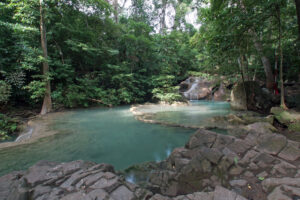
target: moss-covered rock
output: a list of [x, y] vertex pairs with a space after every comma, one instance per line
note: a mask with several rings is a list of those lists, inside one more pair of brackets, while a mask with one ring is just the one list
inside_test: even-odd
[[300, 132], [300, 113], [293, 110], [285, 110], [279, 107], [274, 107], [272, 108], [271, 109], [271, 113], [274, 114], [275, 119], [279, 121], [278, 122], [288, 127], [289, 130], [292, 131]]
[[296, 123], [291, 123], [288, 127], [289, 130], [291, 131], [300, 132], [300, 122]]

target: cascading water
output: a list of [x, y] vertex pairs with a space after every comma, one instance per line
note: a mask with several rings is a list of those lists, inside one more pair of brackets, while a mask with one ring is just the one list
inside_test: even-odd
[[185, 92], [183, 94], [187, 99], [192, 100], [198, 100], [198, 92], [195, 90], [199, 87], [197, 87], [199, 82], [199, 79], [195, 79], [195, 80], [192, 84], [190, 88]]

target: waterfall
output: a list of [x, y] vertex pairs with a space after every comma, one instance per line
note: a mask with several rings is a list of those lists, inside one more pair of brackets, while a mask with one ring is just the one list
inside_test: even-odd
[[192, 100], [198, 100], [198, 92], [196, 90], [197, 87], [199, 82], [199, 79], [196, 79], [192, 84], [192, 86], [185, 92], [183, 94], [187, 99]]

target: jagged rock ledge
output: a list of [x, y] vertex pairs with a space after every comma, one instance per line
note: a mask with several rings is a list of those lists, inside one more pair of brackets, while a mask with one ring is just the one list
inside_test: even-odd
[[16, 172], [0, 177], [0, 199], [28, 200], [33, 199], [41, 200], [46, 199], [91, 199], [130, 200], [148, 199], [155, 200], [194, 200], [198, 199], [205, 200], [229, 200], [258, 199], [278, 200], [282, 199], [289, 200], [300, 198], [300, 143], [289, 140], [283, 135], [273, 133], [274, 127], [267, 123], [254, 123], [241, 130], [240, 134], [235, 136], [217, 134], [211, 131], [200, 129], [193, 135], [184, 147], [176, 148], [166, 160], [159, 163], [157, 168], [148, 171], [148, 181], [144, 184], [134, 184], [127, 182], [121, 174], [115, 172], [112, 166], [107, 164], [100, 164], [84, 161], [76, 161], [60, 164], [46, 161], [42, 161], [33, 166], [26, 171]]
[[[58, 164], [53, 162], [41, 161], [24, 172], [15, 172], [4, 176], [0, 178], [0, 200], [27, 200], [31, 199], [38, 200], [96, 200], [151, 200], [166, 200], [172, 198], [153, 193], [136, 185], [125, 181], [123, 177], [117, 175], [111, 165], [105, 164], [100, 164], [84, 161], [76, 161]], [[186, 195], [181, 195], [172, 199], [182, 200], [180, 199], [192, 200], [198, 200], [196, 199], [206, 200], [221, 199], [225, 196], [229, 200], [243, 199], [242, 197], [231, 191], [219, 186], [217, 186], [214, 192], [197, 192]]]

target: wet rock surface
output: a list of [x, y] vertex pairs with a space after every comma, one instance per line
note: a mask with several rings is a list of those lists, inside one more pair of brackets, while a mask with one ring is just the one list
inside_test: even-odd
[[255, 123], [235, 131], [241, 134], [227, 135], [222, 135], [208, 130], [200, 129], [193, 135], [184, 147], [176, 148], [166, 160], [159, 163], [150, 163], [133, 167], [132, 171], [138, 171], [142, 172], [143, 181], [138, 181], [134, 184], [126, 181], [123, 175], [114, 171], [113, 166], [106, 164], [100, 164], [84, 161], [76, 161], [60, 164], [52, 162], [42, 161], [25, 171], [11, 173], [0, 178], [0, 199], [28, 200], [33, 199], [43, 200], [54, 199], [89, 199], [132, 200], [146, 199], [157, 200], [168, 200], [172, 199], [179, 200], [238, 200], [251, 199], [255, 200], [274, 199], [300, 199], [300, 166], [299, 143], [287, 139], [283, 136], [273, 132], [275, 128], [266, 123]]

